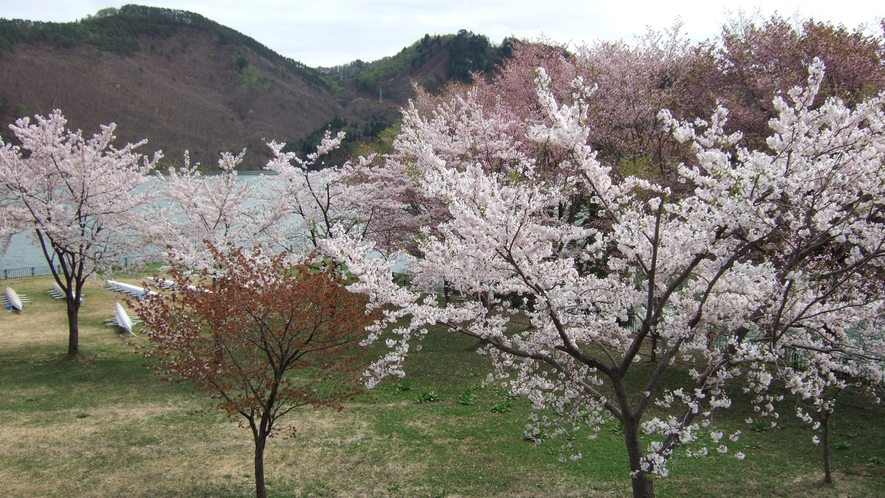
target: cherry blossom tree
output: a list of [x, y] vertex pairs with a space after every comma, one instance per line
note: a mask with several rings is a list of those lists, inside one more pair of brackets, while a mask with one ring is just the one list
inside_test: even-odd
[[583, 73], [586, 81], [597, 86], [588, 115], [590, 144], [599, 152], [601, 160], [618, 168], [620, 174], [655, 178], [665, 182], [673, 177], [679, 161], [686, 158], [686, 150], [675, 141], [658, 115], [659, 109], [668, 108], [678, 117], [690, 119], [709, 115], [715, 108], [715, 100], [700, 92], [686, 91], [690, 74], [698, 68], [712, 65], [709, 54], [695, 48], [681, 32], [681, 22], [661, 32], [649, 29], [633, 43], [623, 41], [598, 43], [580, 48], [577, 55], [580, 65], [587, 69]]
[[401, 182], [389, 177], [380, 178], [371, 167], [373, 156], [337, 166], [326, 167], [321, 158], [340, 146], [343, 132], [333, 138], [327, 133], [314, 153], [303, 159], [294, 153], [283, 152], [284, 143], [268, 142], [273, 156], [265, 168], [270, 173], [244, 180], [235, 169], [242, 162], [245, 151], [238, 154], [222, 153], [216, 171], [203, 175], [200, 164], [191, 164], [186, 154], [183, 168], [169, 168], [167, 175], [157, 176], [160, 184], [160, 202], [153, 206], [152, 216], [157, 222], [146, 235], [150, 242], [167, 249], [167, 255], [175, 255], [177, 262], [198, 272], [214, 261], [208, 246], [221, 247], [229, 245], [240, 247], [262, 246], [267, 250], [297, 254], [309, 253], [327, 236], [332, 225], [339, 224], [364, 235], [371, 235], [382, 244], [398, 239], [396, 221], [384, 214], [395, 213], [401, 218], [402, 204], [397, 201], [396, 186]]
[[[666, 183], [678, 164], [690, 158], [690, 150], [676, 142], [658, 117], [658, 110], [668, 108], [675, 117], [688, 120], [710, 116], [720, 101], [730, 112], [728, 131], [742, 131], [746, 143], [756, 149], [765, 148], [769, 120], [777, 115], [772, 100], [805, 80], [805, 68], [815, 56], [825, 61], [829, 68], [814, 105], [819, 106], [830, 96], [842, 97], [851, 107], [885, 88], [882, 36], [862, 26], [854, 30], [810, 19], [796, 23], [774, 16], [769, 19], [738, 16], [722, 27], [721, 39], [692, 44], [683, 34], [679, 22], [662, 31], [648, 30], [633, 41], [604, 41], [572, 48], [546, 39], [512, 44], [513, 57], [504, 60], [494, 75], [469, 88], [488, 109], [500, 100], [525, 123], [544, 119], [543, 110], [534, 104], [534, 69], [543, 66], [552, 80], [551, 91], [558, 101], [570, 104], [572, 97], [571, 81], [580, 75], [586, 85], [596, 86], [588, 115], [589, 141], [602, 161], [627, 175], [640, 175]], [[416, 105], [427, 113], [441, 103], [440, 97], [419, 94]], [[443, 100], [465, 90], [464, 86], [452, 85], [441, 95]]]
[[151, 196], [150, 192], [137, 193], [134, 189], [147, 181], [146, 174], [155, 166], [160, 154], [149, 160], [133, 150], [146, 142], [127, 144], [118, 150], [113, 145], [115, 124], [102, 126], [101, 131], [90, 138], [84, 138], [82, 131], [66, 131], [66, 121], [59, 110], [55, 110], [48, 117], [36, 116], [33, 124], [29, 118], [22, 118], [9, 127], [22, 145], [7, 144], [0, 141], [0, 204], [4, 211], [4, 235], [30, 229], [66, 298], [69, 327], [68, 354], [79, 355], [79, 334], [78, 319], [84, 283], [99, 269], [120, 266], [124, 257], [135, 257], [143, 252], [137, 244], [137, 231], [146, 225], [139, 210]]
[[[708, 92], [696, 92], [694, 73], [717, 69], [711, 52], [699, 50], [684, 37], [679, 23], [661, 32], [649, 30], [633, 42], [622, 41], [603, 41], [571, 48], [546, 39], [514, 43], [511, 58], [505, 59], [491, 78], [480, 80], [469, 91], [489, 109], [501, 102], [523, 122], [542, 122], [547, 117], [543, 109], [535, 104], [535, 70], [543, 66], [551, 80], [551, 93], [562, 103], [572, 103], [574, 90], [571, 83], [577, 77], [582, 78], [584, 85], [595, 87], [587, 117], [589, 126], [588, 141], [598, 152], [600, 159], [628, 175], [637, 174], [658, 178], [672, 176], [672, 171], [688, 150], [675, 141], [658, 117], [658, 110], [668, 108], [681, 119], [709, 115], [715, 108], [715, 97]], [[440, 98], [418, 93], [416, 106], [427, 113], [442, 103]], [[442, 99], [465, 91], [464, 86], [449, 86]], [[551, 164], [560, 162], [554, 157], [550, 157]]]
[[823, 483], [833, 483], [831, 455], [832, 438], [830, 428], [830, 421], [835, 409], [839, 395], [847, 389], [862, 389], [869, 392], [878, 402], [883, 382], [883, 365], [885, 361], [885, 335], [882, 331], [882, 320], [858, 323], [847, 331], [840, 341], [834, 341], [826, 334], [803, 334], [801, 344], [791, 337], [791, 343], [798, 343], [796, 348], [788, 346], [783, 349], [784, 355], [777, 364], [779, 376], [785, 379], [787, 387], [800, 399], [796, 406], [796, 416], [821, 433], [813, 435], [812, 442], [822, 447]]
[[[654, 477], [668, 476], [667, 462], [676, 450], [699, 439], [713, 424], [713, 413], [732, 404], [728, 393], [741, 378], [762, 416], [775, 417], [772, 366], [790, 350], [852, 349], [858, 342], [848, 340], [881, 312], [882, 287], [868, 284], [881, 274], [885, 248], [885, 190], [883, 95], [849, 108], [835, 99], [814, 110], [811, 105], [823, 79], [823, 64], [817, 62], [809, 68], [808, 88], [793, 88], [788, 98], [774, 101], [779, 116], [771, 122], [770, 153], [740, 147], [740, 134], [725, 133], [726, 109], [719, 109], [708, 122], [685, 123], [664, 112], [658, 117], [678, 139], [694, 148], [694, 160], [678, 169], [679, 191], [636, 177], [621, 177], [599, 162], [589, 145], [592, 92], [580, 78], [573, 79], [570, 102], [557, 101], [547, 72], [538, 68], [533, 105], [545, 119], [522, 122], [516, 113], [467, 98], [448, 99], [431, 114], [405, 111], [397, 147], [407, 147], [413, 179], [421, 194], [444, 203], [451, 219], [425, 232], [420, 244], [422, 258], [411, 259], [414, 288], [397, 287], [390, 280], [391, 260], [364, 258], [373, 245], [341, 231], [321, 246], [361, 278], [350, 290], [366, 293], [373, 302], [394, 304], [392, 313], [408, 319], [387, 342], [392, 351], [372, 366], [372, 382], [386, 375], [403, 375], [400, 365], [413, 337], [428, 333], [426, 327], [435, 323], [479, 340], [496, 365], [494, 377], [507, 383], [514, 394], [526, 396], [538, 412], [525, 433], [536, 441], [570, 432], [585, 432], [592, 438], [602, 421], [611, 417], [622, 423], [634, 496], [654, 496]], [[681, 386], [664, 385], [661, 378], [677, 361], [690, 364], [691, 381]], [[428, 292], [444, 280], [461, 296], [444, 307]], [[557, 148], [559, 173], [551, 174], [542, 151]], [[729, 454], [721, 432], [710, 432], [718, 453]], [[658, 338], [659, 361], [649, 363], [652, 336]], [[798, 388], [811, 380], [792, 374], [787, 380]], [[463, 153], [458, 144], [471, 144], [472, 151], [494, 151], [484, 155]], [[529, 306], [514, 308], [512, 295], [522, 296]], [[449, 131], [455, 122], [461, 126], [456, 137]], [[660, 415], [648, 416], [652, 405]]]
[[339, 132], [334, 138], [327, 132], [315, 152], [303, 159], [293, 152], [283, 152], [284, 143], [269, 142], [273, 157], [264, 168], [279, 175], [275, 177], [276, 197], [279, 201], [278, 209], [291, 211], [295, 216], [294, 224], [281, 232], [289, 238], [278, 243], [292, 251], [317, 248], [321, 241], [330, 236], [332, 227], [337, 226], [347, 231], [376, 241], [378, 248], [388, 252], [396, 248], [396, 244], [406, 238], [404, 234], [416, 232], [419, 220], [405, 213], [409, 210], [407, 188], [411, 184], [406, 177], [395, 174], [388, 169], [373, 168], [374, 154], [346, 162], [340, 166], [327, 167], [321, 160], [326, 153], [340, 146], [345, 133]]
[[161, 188], [159, 202], [153, 206], [151, 218], [157, 222], [146, 233], [149, 241], [167, 249], [167, 257], [174, 255], [178, 263], [198, 273], [214, 260], [208, 246], [223, 247], [229, 244], [238, 247], [249, 247], [260, 244], [270, 248], [277, 243], [287, 227], [292, 225], [291, 213], [281, 206], [279, 195], [270, 184], [272, 180], [265, 176], [247, 180], [240, 179], [235, 168], [242, 162], [245, 152], [235, 155], [224, 152], [218, 160], [218, 171], [211, 174], [201, 174], [199, 163], [191, 164], [186, 153], [182, 168], [169, 168], [167, 175], [157, 176]]
[[216, 280], [212, 292], [201, 291], [191, 285], [191, 268], [173, 262], [170, 276], [158, 293], [145, 300], [130, 303], [144, 320], [144, 332], [153, 345], [141, 350], [145, 357], [157, 359], [156, 371], [168, 379], [192, 382], [196, 390], [204, 391], [219, 401], [218, 407], [233, 418], [243, 417], [251, 430], [255, 446], [254, 459], [256, 494], [259, 498], [267, 496], [264, 468], [264, 453], [268, 439], [281, 430], [280, 420], [298, 407], [309, 405], [342, 408], [341, 404], [362, 390], [361, 372], [365, 367], [366, 349], [360, 346], [380, 311], [366, 312], [365, 297], [346, 291], [333, 265], [320, 271], [314, 266], [288, 263], [286, 254], [267, 259], [258, 249], [248, 252], [232, 247], [227, 255], [208, 245], [214, 264], [202, 274]]
[[[874, 157], [881, 152], [882, 96], [859, 103], [852, 112], [839, 100], [831, 98], [820, 105], [816, 99], [824, 81], [822, 61], [815, 60], [807, 89], [795, 88], [788, 93], [789, 101], [777, 97], [772, 104], [780, 116], [769, 124], [776, 133], [766, 144], [785, 161], [784, 179], [772, 176], [772, 170], [754, 179], [767, 196], [778, 195], [784, 211], [782, 233], [768, 241], [763, 253], [779, 262], [778, 285], [783, 291], [766, 316], [764, 334], [757, 339], [771, 343], [771, 350], [777, 352], [776, 371], [793, 393], [812, 404], [812, 409], [797, 408], [797, 416], [812, 424], [811, 412], [816, 414], [815, 428], [822, 429], [825, 483], [832, 482], [829, 454], [829, 421], [839, 392], [850, 386], [875, 386], [882, 383], [885, 342], [881, 328], [882, 229], [885, 222], [882, 199], [882, 167]], [[783, 180], [793, 176], [798, 183], [792, 192], [782, 186]], [[769, 406], [760, 412], [763, 417], [774, 414]], [[798, 233], [784, 237], [792, 229]], [[831, 199], [838, 192], [839, 200]]]
[[723, 26], [719, 46], [715, 48], [718, 70], [695, 74], [694, 82], [699, 86], [713, 89], [719, 100], [731, 111], [729, 129], [743, 131], [746, 140], [755, 148], [763, 148], [768, 134], [767, 122], [778, 114], [772, 103], [776, 94], [785, 95], [790, 88], [804, 82], [804, 69], [816, 56], [827, 64], [827, 72], [813, 106], [821, 105], [830, 96], [838, 97], [853, 106], [885, 89], [885, 67], [882, 63], [885, 45], [881, 31], [877, 34], [862, 25], [854, 30], [811, 19], [796, 22], [774, 15], [767, 19], [756, 16], [738, 15]]

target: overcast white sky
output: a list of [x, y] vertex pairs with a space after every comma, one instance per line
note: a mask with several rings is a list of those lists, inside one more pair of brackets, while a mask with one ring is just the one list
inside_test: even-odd
[[[776, 11], [787, 19], [812, 17], [853, 29], [864, 23], [879, 33], [878, 20], [885, 16], [885, 5], [873, 0], [768, 0], [763, 3], [758, 0], [696, 0], [686, 1], [646, 0], [441, 0], [307, 0], [295, 1], [273, 0], [134, 0], [127, 2], [192, 11], [250, 36], [276, 51], [310, 66], [331, 66], [359, 59], [372, 61], [395, 53], [427, 34], [448, 34], [463, 29], [486, 35], [493, 43], [500, 43], [505, 37], [536, 38], [541, 36], [564, 43], [591, 42], [595, 39], [631, 40], [649, 26], [658, 30], [670, 27], [679, 18], [683, 23], [683, 31], [695, 40], [715, 38], [729, 13], [761, 11], [766, 17]], [[0, 18], [64, 22], [77, 20], [106, 7], [121, 7], [124, 3], [111, 0], [0, 0]]]

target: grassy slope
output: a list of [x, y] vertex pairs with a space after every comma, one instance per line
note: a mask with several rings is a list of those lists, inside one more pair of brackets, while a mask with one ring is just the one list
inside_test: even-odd
[[[83, 359], [67, 360], [64, 306], [45, 294], [51, 283], [46, 277], [3, 281], [34, 301], [22, 313], [0, 312], [0, 486], [1, 496], [250, 496], [253, 492], [251, 461], [252, 444], [248, 432], [214, 411], [194, 412], [210, 406], [203, 396], [190, 394], [186, 386], [165, 383], [145, 369], [115, 328], [105, 328], [101, 322], [113, 314], [113, 302], [121, 298], [96, 284], [89, 289], [81, 320]], [[493, 387], [480, 387], [488, 368], [487, 357], [471, 354], [476, 344], [456, 336], [432, 333], [408, 364], [410, 391], [387, 383], [341, 412], [307, 409], [295, 413], [288, 419], [298, 430], [296, 438], [285, 432], [271, 442], [266, 453], [268, 485], [272, 496], [300, 496], [623, 496], [629, 492], [625, 452], [616, 426], [605, 427], [597, 441], [574, 441], [584, 459], [564, 464], [558, 461], [560, 441], [535, 447], [521, 438], [529, 407], [523, 400], [515, 400], [509, 413], [491, 413], [491, 407], [504, 401], [503, 394]], [[742, 451], [748, 455], [744, 462], [720, 454], [703, 459], [675, 458], [671, 465], [673, 476], [658, 483], [660, 496], [878, 496], [885, 487], [885, 433], [885, 410], [856, 394], [843, 397], [834, 417], [836, 485], [820, 486], [820, 449], [810, 444], [811, 433], [795, 424], [787, 408], [780, 429], [754, 432], [743, 421], [749, 414], [738, 406], [720, 415], [719, 426], [745, 433], [729, 452]], [[415, 404], [416, 396], [432, 391], [441, 399], [432, 403]], [[473, 405], [462, 405], [457, 400], [468, 389], [476, 395]]]

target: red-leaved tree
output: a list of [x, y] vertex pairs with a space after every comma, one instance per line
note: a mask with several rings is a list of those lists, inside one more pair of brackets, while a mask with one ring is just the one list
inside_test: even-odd
[[251, 430], [255, 445], [254, 460], [257, 497], [265, 497], [264, 452], [268, 438], [280, 429], [278, 421], [295, 408], [307, 405], [341, 408], [343, 402], [362, 390], [361, 374], [365, 368], [365, 348], [359, 347], [378, 312], [366, 312], [366, 298], [346, 291], [334, 268], [318, 269], [310, 266], [286, 264], [283, 255], [268, 259], [258, 249], [248, 252], [233, 248], [228, 256], [210, 245], [216, 269], [214, 291], [202, 290], [189, 284], [185, 269], [173, 263], [170, 280], [162, 283], [173, 290], [131, 304], [144, 321], [143, 331], [152, 343], [151, 347], [138, 349], [146, 358], [155, 359], [154, 368], [168, 380], [192, 381], [195, 390], [204, 391], [220, 401], [217, 406], [233, 418], [243, 417]]

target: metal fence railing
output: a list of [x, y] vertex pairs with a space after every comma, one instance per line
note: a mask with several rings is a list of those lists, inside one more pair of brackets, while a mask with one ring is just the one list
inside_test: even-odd
[[[25, 277], [33, 277], [37, 276], [48, 275], [52, 273], [52, 269], [48, 266], [36, 266], [34, 267], [29, 267], [6, 269], [0, 269], [0, 279], [7, 279]], [[56, 271], [61, 271], [60, 267], [56, 265]]]

